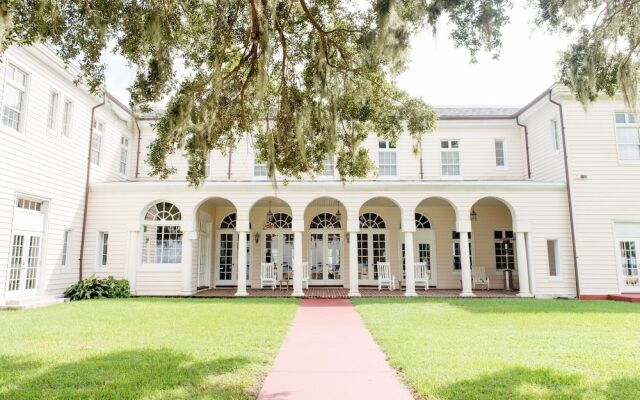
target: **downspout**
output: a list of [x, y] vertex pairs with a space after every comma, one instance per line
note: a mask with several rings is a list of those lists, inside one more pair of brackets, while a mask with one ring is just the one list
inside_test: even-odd
[[519, 116], [517, 114], [516, 117], [516, 124], [521, 127], [524, 128], [524, 133], [525, 141], [526, 153], [527, 169], [528, 179], [531, 179], [530, 154], [529, 156], [529, 144], [528, 129], [527, 125], [521, 124], [519, 120]]
[[106, 98], [104, 93], [102, 102], [93, 107], [92, 108], [91, 113], [90, 130], [88, 146], [85, 188], [82, 227], [80, 250], [79, 269], [79, 276], [78, 281], [82, 281], [85, 240], [86, 228], [88, 209], [88, 203], [90, 183], [91, 161], [93, 130], [96, 109], [102, 106], [106, 103]]
[[423, 154], [422, 141], [420, 144], [420, 154], [419, 165], [420, 171], [419, 169], [420, 175], [420, 180], [422, 180], [424, 179], [423, 160]]
[[561, 103], [557, 102], [552, 99], [552, 89], [549, 89], [548, 94], [549, 102], [558, 106], [560, 118], [561, 129], [564, 158], [565, 177], [566, 181], [568, 203], [571, 233], [572, 248], [574, 263], [574, 270], [576, 282], [576, 293], [578, 300], [580, 297], [579, 275], [578, 268], [578, 260], [576, 247], [575, 232], [574, 214], [572, 202], [572, 196], [568, 163], [567, 145], [563, 112], [563, 108]]
[[232, 157], [232, 149], [233, 148], [229, 147], [228, 165], [228, 170], [227, 177], [229, 181], [231, 179], [231, 175]]
[[138, 133], [137, 144], [136, 165], [135, 172], [135, 178], [137, 179], [139, 176], [139, 163], [141, 151], [141, 130], [138, 123], [138, 119], [136, 118], [135, 114], [132, 109], [132, 117], [134, 121], [137, 128]]

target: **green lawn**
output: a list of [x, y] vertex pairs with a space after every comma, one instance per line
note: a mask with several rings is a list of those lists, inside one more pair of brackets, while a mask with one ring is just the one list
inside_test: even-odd
[[559, 300], [483, 299], [424, 299], [356, 299], [354, 303], [376, 340], [387, 354], [391, 363], [421, 397], [433, 399], [640, 399], [640, 305], [614, 302], [586, 302]]
[[289, 327], [297, 307], [297, 301], [288, 299], [129, 299], [125, 300], [99, 300], [76, 302], [40, 309], [15, 312], [0, 312], [0, 398], [15, 399], [237, 399], [254, 398]]

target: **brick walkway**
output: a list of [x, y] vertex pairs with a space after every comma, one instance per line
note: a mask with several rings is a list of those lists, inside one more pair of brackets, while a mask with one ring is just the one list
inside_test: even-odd
[[[347, 299], [349, 290], [345, 288], [316, 287], [312, 287], [304, 290], [305, 297], [310, 298], [341, 299]], [[248, 289], [248, 293], [250, 297], [291, 297], [292, 289], [285, 290], [257, 289]], [[390, 291], [386, 290], [378, 291], [377, 288], [360, 288], [361, 297], [404, 297], [404, 292], [399, 290]], [[460, 290], [454, 289], [430, 289], [427, 291], [421, 290], [417, 290], [418, 296], [425, 297], [459, 297]], [[217, 288], [205, 290], [199, 292], [194, 296], [203, 297], [234, 297], [236, 290], [235, 288]], [[474, 292], [477, 297], [485, 298], [488, 297], [496, 298], [515, 297], [517, 293], [513, 291], [495, 290], [479, 290]]]
[[338, 400], [347, 399], [351, 400], [368, 399], [401, 400], [413, 398], [410, 392], [405, 388], [366, 328], [361, 319], [348, 300], [303, 299], [287, 336], [259, 395], [257, 400]]

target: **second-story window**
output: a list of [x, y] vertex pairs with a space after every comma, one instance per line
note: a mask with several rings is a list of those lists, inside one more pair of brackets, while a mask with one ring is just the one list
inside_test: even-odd
[[268, 175], [267, 167], [266, 163], [260, 162], [256, 156], [254, 159], [254, 176], [257, 177], [267, 177]]
[[635, 115], [630, 113], [616, 113], [615, 117], [616, 125], [616, 135], [618, 150], [618, 156], [620, 161], [636, 161], [640, 160], [640, 125]]
[[102, 140], [104, 132], [104, 123], [98, 120], [94, 120], [93, 127], [93, 133], [91, 147], [91, 160], [93, 164], [98, 165], [100, 164], [101, 151], [102, 145]]
[[386, 140], [378, 140], [379, 154], [379, 170], [381, 176], [397, 176], [397, 152], [396, 145]]
[[60, 94], [55, 91], [51, 91], [49, 98], [48, 112], [47, 123], [47, 128], [51, 130], [55, 130], [57, 126], [59, 110], [59, 102]]
[[73, 103], [70, 99], [65, 99], [63, 110], [62, 129], [62, 135], [66, 137], [71, 137], [71, 126], [73, 107]]
[[120, 156], [120, 161], [119, 172], [122, 177], [126, 176], [128, 168], [129, 145], [129, 138], [123, 136], [121, 137]]
[[460, 163], [459, 140], [441, 140], [441, 166], [442, 176], [449, 176], [456, 177], [460, 176]]
[[550, 129], [552, 145], [553, 151], [558, 152], [559, 152], [560, 146], [559, 138], [558, 127], [557, 121], [554, 119], [550, 121]]
[[17, 131], [22, 131], [22, 127], [24, 120], [24, 113], [26, 92], [27, 80], [27, 74], [12, 64], [8, 64], [5, 76], [5, 87], [3, 96], [2, 115], [2, 124]]
[[320, 171], [319, 176], [324, 177], [333, 177], [334, 175], [334, 160], [333, 156], [330, 155], [324, 160], [323, 165], [323, 169]]
[[495, 159], [496, 167], [501, 168], [507, 167], [506, 166], [505, 149], [505, 146], [504, 139], [495, 139], [494, 145], [495, 149]]

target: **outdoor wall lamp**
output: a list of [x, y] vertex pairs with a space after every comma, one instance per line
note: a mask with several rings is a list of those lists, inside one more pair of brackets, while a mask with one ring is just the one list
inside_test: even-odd
[[254, 235], [254, 239], [256, 244], [259, 243], [260, 237], [260, 233], [258, 232], [257, 231]]

